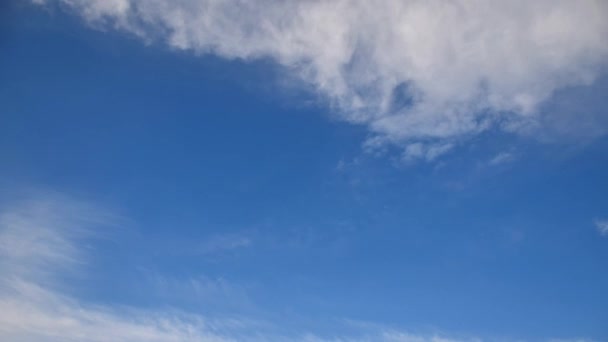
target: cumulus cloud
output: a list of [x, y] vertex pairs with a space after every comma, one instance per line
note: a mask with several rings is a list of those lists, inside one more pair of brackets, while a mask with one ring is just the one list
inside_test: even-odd
[[201, 54], [213, 54], [230, 59], [270, 58], [312, 86], [329, 101], [339, 117], [347, 121], [367, 126], [375, 142], [394, 143], [404, 146], [415, 146], [419, 157], [432, 160], [453, 144], [490, 128], [528, 134], [551, 122], [541, 114], [538, 106], [547, 102], [558, 89], [592, 84], [605, 70], [608, 59], [608, 2], [601, 0], [539, 0], [535, 1], [443, 0], [372, 1], [362, 0], [224, 0], [36, 0], [40, 3], [58, 2], [79, 13], [92, 24], [127, 31], [149, 41], [161, 40], [173, 48]]

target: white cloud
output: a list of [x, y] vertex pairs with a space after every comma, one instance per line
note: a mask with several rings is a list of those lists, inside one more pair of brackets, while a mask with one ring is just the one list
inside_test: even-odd
[[48, 300], [34, 302], [29, 298], [2, 297], [0, 304], [2, 311], [0, 315], [0, 336], [7, 340], [30, 341], [219, 341], [232, 341], [217, 334], [207, 330], [205, 323], [194, 317], [166, 314], [156, 314], [147, 312], [111, 310], [107, 308], [87, 307], [60, 297], [53, 293], [48, 293]]
[[154, 295], [150, 297], [166, 300], [173, 304], [184, 303], [199, 305], [208, 309], [217, 308], [222, 309], [223, 312], [232, 310], [241, 311], [254, 306], [245, 288], [220, 277], [213, 278], [203, 275], [184, 277], [180, 278], [168, 276], [158, 272], [147, 272], [141, 285], [142, 291], [147, 291]]
[[[117, 223], [115, 217], [97, 207], [83, 204], [66, 198], [48, 197], [2, 208], [0, 212], [0, 320], [0, 339], [10, 341], [40, 341], [44, 342], [67, 341], [163, 341], [194, 341], [207, 342], [252, 341], [336, 342], [340, 341], [430, 342], [475, 342], [480, 340], [468, 338], [450, 338], [437, 334], [413, 334], [395, 330], [378, 325], [360, 324], [347, 332], [331, 336], [323, 336], [305, 332], [285, 333], [285, 329], [276, 329], [280, 322], [273, 324], [236, 316], [217, 318], [166, 308], [162, 310], [144, 309], [109, 303], [91, 303], [79, 299], [60, 289], [66, 289], [59, 283], [66, 281], [65, 272], [86, 272], [87, 252], [82, 246], [85, 239], [98, 235], [98, 229]], [[198, 280], [194, 283], [204, 292], [224, 291], [223, 287], [217, 288], [216, 283], [201, 285], [208, 282]], [[175, 291], [182, 291], [179, 287], [169, 284]]]
[[[58, 286], [66, 272], [86, 271], [86, 254], [82, 247], [85, 240], [98, 234], [96, 230], [115, 223], [114, 216], [99, 208], [62, 197], [46, 197], [3, 208], [0, 212], [0, 245], [1, 265], [0, 292], [0, 339], [24, 341], [160, 341], [196, 341], [207, 342], [254, 341], [396, 341], [391, 335], [382, 330], [345, 337], [322, 337], [309, 333], [294, 333], [288, 336], [272, 330], [273, 325], [246, 318], [211, 318], [172, 309], [157, 311], [118, 305], [87, 303], [59, 290], [66, 287]], [[225, 283], [218, 288], [217, 282], [202, 281], [198, 279], [191, 284], [204, 292], [225, 292]], [[435, 342], [435, 338], [419, 337], [415, 339], [398, 341]], [[171, 283], [173, 290], [182, 291], [180, 283]]]
[[433, 161], [438, 157], [446, 153], [455, 146], [451, 143], [441, 143], [427, 144], [416, 142], [417, 143], [412, 143], [405, 146], [402, 157], [404, 161], [408, 162], [423, 159], [427, 161]]
[[[95, 235], [104, 235], [101, 231], [94, 232], [84, 227], [94, 227], [98, 225], [111, 226], [117, 220], [117, 216], [111, 215], [96, 208], [61, 196], [48, 194], [5, 210], [0, 213], [0, 270], [5, 274], [9, 274], [21, 279], [39, 282], [52, 280], [54, 272], [67, 272], [84, 265], [84, 260], [81, 249], [76, 247], [73, 241], [78, 240], [82, 241]], [[4, 281], [9, 280], [5, 276]]]
[[224, 252], [231, 251], [237, 249], [249, 247], [252, 243], [251, 238], [243, 234], [218, 234], [208, 238], [197, 247], [199, 253], [206, 254], [211, 254]]
[[488, 163], [492, 166], [503, 164], [511, 162], [515, 159], [515, 157], [512, 153], [506, 152], [501, 152], [494, 156]]
[[477, 339], [456, 340], [439, 336], [425, 337], [420, 336], [412, 334], [394, 331], [387, 331], [382, 334], [385, 342], [454, 342], [458, 341], [481, 342]]
[[[534, 1], [446, 0], [373, 1], [363, 0], [253, 0], [46, 0], [67, 5], [81, 14], [91, 23], [125, 30], [148, 40], [162, 39], [171, 47], [201, 54], [211, 53], [229, 59], [250, 59], [270, 57], [311, 85], [332, 104], [343, 120], [368, 126], [374, 140], [406, 146], [418, 143], [447, 146], [492, 127], [522, 133], [538, 131], [549, 120], [539, 113], [539, 105], [547, 101], [555, 91], [572, 86], [589, 85], [604, 72], [608, 59], [608, 2], [601, 0], [538, 0]], [[419, 154], [421, 158], [432, 159], [438, 151]]]
[[114, 223], [114, 217], [97, 208], [64, 198], [46, 197], [6, 208], [0, 214], [0, 268], [2, 275], [0, 279], [0, 337], [4, 340], [37, 341], [228, 341], [212, 331], [207, 322], [196, 316], [187, 316], [174, 313], [159, 313], [97, 306], [80, 302], [57, 291], [59, 281], [66, 272], [82, 271], [87, 256], [81, 247], [86, 238], [100, 234], [93, 228], [106, 226]]
[[600, 219], [594, 221], [597, 231], [603, 236], [608, 236], [608, 220], [598, 220]]

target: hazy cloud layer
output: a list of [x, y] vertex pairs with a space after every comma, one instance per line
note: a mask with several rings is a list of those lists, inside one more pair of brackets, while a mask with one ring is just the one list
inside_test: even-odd
[[[405, 157], [431, 160], [465, 138], [491, 128], [514, 132], [531, 134], [551, 124], [551, 113], [541, 114], [538, 109], [557, 90], [572, 86], [589, 85], [604, 71], [608, 60], [608, 2], [601, 0], [538, 0], [534, 1], [444, 0], [375, 1], [359, 0], [223, 0], [35, 0], [39, 3], [60, 3], [81, 14], [92, 24], [124, 30], [148, 40], [162, 40], [173, 48], [230, 58], [253, 59], [268, 56], [311, 85], [332, 104], [335, 111], [343, 120], [368, 126], [372, 137], [367, 146], [372, 147], [392, 142], [405, 147]], [[574, 134], [584, 136], [606, 131], [595, 127], [592, 131]]]

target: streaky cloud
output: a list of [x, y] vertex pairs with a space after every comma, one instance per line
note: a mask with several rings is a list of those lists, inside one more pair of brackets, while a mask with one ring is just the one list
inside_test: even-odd
[[600, 234], [600, 235], [608, 237], [608, 220], [597, 219], [594, 223], [597, 230]]
[[272, 328], [280, 323], [269, 324], [244, 317], [211, 317], [183, 311], [177, 308], [145, 309], [113, 303], [90, 303], [71, 295], [64, 285], [66, 272], [87, 272], [86, 264], [89, 257], [82, 246], [85, 240], [99, 236], [98, 231], [108, 225], [116, 224], [116, 216], [99, 207], [62, 196], [45, 196], [40, 198], [7, 205], [0, 208], [0, 333], [0, 339], [10, 341], [41, 341], [45, 342], [66, 341], [189, 341], [212, 342], [245, 341], [350, 341], [463, 342], [468, 340], [445, 339], [432, 335], [413, 335], [386, 329], [369, 329], [349, 335], [325, 337], [306, 332], [280, 333]]
[[102, 228], [115, 223], [114, 215], [94, 206], [61, 196], [45, 196], [6, 207], [0, 213], [0, 269], [3, 276], [0, 280], [0, 336], [4, 340], [35, 341], [230, 341], [215, 335], [200, 317], [178, 313], [140, 311], [134, 308], [108, 307], [83, 303], [60, 291], [62, 275], [72, 272], [83, 272], [86, 268], [87, 255], [81, 246], [85, 240], [100, 235], [96, 228]]

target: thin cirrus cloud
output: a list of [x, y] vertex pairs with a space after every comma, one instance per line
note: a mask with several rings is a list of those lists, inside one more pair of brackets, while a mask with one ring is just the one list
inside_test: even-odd
[[61, 280], [67, 274], [86, 272], [87, 255], [81, 247], [85, 241], [100, 234], [95, 228], [114, 224], [114, 217], [103, 210], [65, 197], [46, 196], [4, 208], [0, 214], [0, 270], [3, 276], [0, 280], [0, 337], [4, 340], [35, 341], [229, 341], [212, 330], [218, 329], [218, 322], [212, 325], [198, 317], [171, 313], [162, 313], [98, 306], [80, 302], [60, 289], [65, 287]]
[[405, 342], [437, 342], [478, 341], [469, 339], [450, 339], [432, 335], [416, 335], [381, 327], [367, 328], [347, 336], [341, 335], [328, 338], [308, 332], [279, 333], [274, 327], [281, 323], [268, 323], [240, 316], [222, 317], [205, 316], [173, 308], [160, 310], [146, 309], [110, 303], [91, 303], [73, 296], [67, 289], [74, 289], [74, 284], [69, 284], [67, 274], [85, 274], [90, 257], [82, 247], [86, 242], [91, 243], [109, 225], [115, 225], [118, 220], [104, 209], [65, 197], [45, 196], [0, 208], [0, 315], [0, 339], [14, 341], [188, 341], [215, 342], [240, 341], [382, 341]]
[[[239, 0], [216, 1], [210, 0], [32, 0], [38, 3], [60, 3], [82, 15], [90, 23], [129, 32], [147, 40], [162, 40], [172, 48], [234, 59], [271, 58], [311, 86], [330, 103], [337, 116], [346, 121], [367, 126], [371, 134], [365, 146], [372, 149], [392, 143], [404, 147], [404, 158], [432, 160], [465, 139], [490, 129], [542, 136], [545, 126], [551, 126], [551, 114], [540, 109], [557, 91], [578, 86], [589, 86], [604, 73], [608, 59], [608, 3], [601, 0], [570, 0], [504, 1], [470, 0], [390, 1], [372, 2], [364, 0], [253, 1]], [[592, 132], [577, 134], [583, 136], [606, 131], [595, 127]]]
[[608, 237], [608, 220], [595, 220], [595, 226], [598, 232], [603, 236]]

